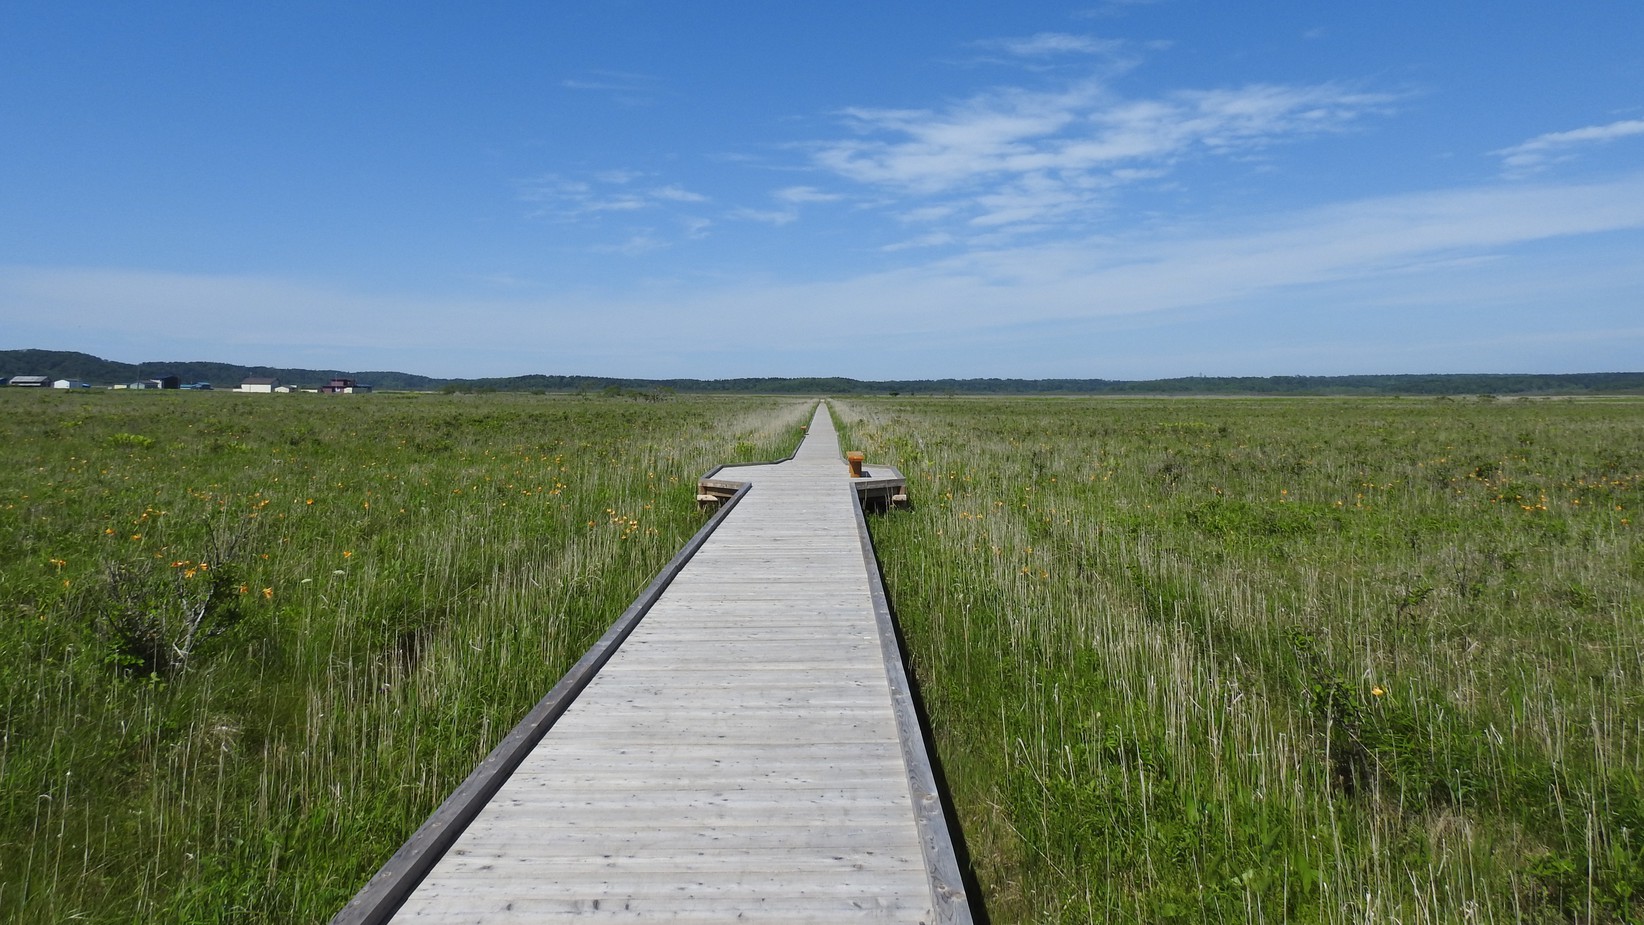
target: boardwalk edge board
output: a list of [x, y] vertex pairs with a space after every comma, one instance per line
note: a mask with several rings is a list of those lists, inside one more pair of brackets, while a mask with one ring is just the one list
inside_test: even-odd
[[554, 687], [494, 749], [332, 920], [330, 925], [385, 925], [583, 690], [628, 637], [674, 579], [753, 486], [744, 483], [664, 567], [640, 595]]
[[[924, 731], [915, 709], [912, 692], [864, 512], [859, 504], [853, 504], [857, 530], [866, 571], [899, 733], [917, 825], [929, 875], [932, 907], [937, 922], [952, 925], [972, 925], [973, 918], [943, 800], [925, 744]], [[854, 493], [854, 486], [845, 486]]]
[[[716, 465], [701, 477], [702, 480], [713, 479], [718, 473], [727, 468], [774, 465], [791, 461], [797, 456], [799, 448], [809, 435], [808, 426], [794, 449], [787, 456], [764, 462], [733, 463]], [[812, 404], [810, 412], [814, 415], [817, 406]]]

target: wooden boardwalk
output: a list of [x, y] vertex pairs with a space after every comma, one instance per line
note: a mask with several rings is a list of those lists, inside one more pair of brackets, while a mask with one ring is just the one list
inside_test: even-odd
[[[376, 906], [396, 923], [522, 923], [574, 918], [676, 922], [970, 922], [970, 915], [884, 603], [873, 555], [827, 409], [822, 406], [796, 456], [779, 464], [722, 468], [716, 478], [751, 483], [737, 498], [613, 651], [512, 771], [417, 883], [400, 885], [407, 898]], [[367, 894], [396, 875], [393, 861], [336, 921], [372, 921]]]

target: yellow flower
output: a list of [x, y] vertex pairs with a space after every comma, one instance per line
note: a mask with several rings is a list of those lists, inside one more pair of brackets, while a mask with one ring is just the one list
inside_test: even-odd
[[1374, 696], [1379, 697], [1383, 696], [1386, 692], [1381, 686], [1376, 686], [1372, 688], [1371, 692]]
[[274, 592], [271, 587], [264, 587], [261, 592], [264, 599], [272, 599]]

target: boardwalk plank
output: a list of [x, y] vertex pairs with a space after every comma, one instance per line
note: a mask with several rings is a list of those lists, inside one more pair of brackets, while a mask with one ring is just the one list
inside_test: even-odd
[[726, 467], [717, 474], [718, 484], [753, 483], [632, 632], [400, 908], [394, 921], [496, 924], [578, 918], [675, 922], [931, 922], [947, 917], [925, 830], [928, 807], [914, 800], [904, 709], [893, 683], [901, 666], [887, 666], [883, 624], [851, 490], [826, 408], [820, 408], [797, 455], [780, 465]]

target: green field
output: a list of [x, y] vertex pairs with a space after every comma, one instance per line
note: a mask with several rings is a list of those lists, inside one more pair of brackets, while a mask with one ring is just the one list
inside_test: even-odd
[[1278, 922], [1639, 922], [1644, 914], [1644, 554], [1636, 518], [1644, 503], [1644, 401], [1432, 399], [850, 401], [838, 408], [852, 446], [907, 473], [915, 510], [871, 520], [875, 543], [985, 900], [994, 921]]
[[[914, 506], [869, 521], [982, 897], [993, 922], [1628, 922], [1644, 917], [1644, 562], [1635, 516], [1644, 504], [1644, 401], [1630, 400], [856, 398], [834, 404], [846, 444], [907, 473]], [[324, 922], [618, 614], [701, 523], [691, 488], [711, 465], [785, 456], [810, 405], [792, 399], [49, 393], [0, 390], [0, 919], [13, 921]]]
[[602, 632], [704, 520], [694, 504], [695, 478], [715, 464], [783, 457], [795, 446], [809, 403], [766, 399], [684, 399], [662, 402], [522, 396], [448, 397], [0, 391], [0, 918], [20, 922], [325, 922]]

